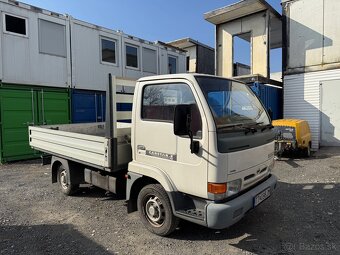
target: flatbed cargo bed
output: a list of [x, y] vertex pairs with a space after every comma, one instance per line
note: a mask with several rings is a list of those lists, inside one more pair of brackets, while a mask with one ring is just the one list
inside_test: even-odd
[[[109, 140], [111, 139], [105, 137], [105, 123], [87, 123], [85, 124], [69, 124], [42, 126], [29, 127], [30, 144], [34, 149], [42, 151], [46, 153], [55, 155], [78, 162], [93, 166], [101, 169], [112, 168], [114, 162], [112, 162], [110, 158], [112, 147]], [[117, 122], [117, 149], [118, 159], [117, 165], [127, 164], [131, 159], [131, 149], [130, 145], [131, 123], [123, 123]]]

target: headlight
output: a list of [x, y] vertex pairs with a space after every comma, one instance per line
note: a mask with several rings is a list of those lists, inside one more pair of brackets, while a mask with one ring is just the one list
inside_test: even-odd
[[240, 179], [238, 179], [227, 183], [227, 195], [230, 196], [237, 194], [241, 189], [242, 180]]

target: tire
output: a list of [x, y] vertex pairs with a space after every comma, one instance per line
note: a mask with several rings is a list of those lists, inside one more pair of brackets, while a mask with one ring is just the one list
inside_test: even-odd
[[137, 201], [137, 205], [141, 220], [146, 228], [151, 232], [156, 234], [160, 236], [166, 236], [170, 234], [175, 230], [179, 223], [179, 219], [173, 215], [172, 209], [168, 195], [160, 184], [151, 184], [144, 187], [139, 193]]
[[68, 182], [67, 177], [68, 171], [61, 165], [58, 170], [57, 175], [57, 181], [61, 189], [64, 194], [69, 196], [73, 194], [78, 191], [79, 187], [79, 184], [73, 184]]

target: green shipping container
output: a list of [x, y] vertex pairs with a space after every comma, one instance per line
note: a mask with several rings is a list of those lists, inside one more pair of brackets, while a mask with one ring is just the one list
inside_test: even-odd
[[70, 115], [69, 92], [65, 89], [39, 88], [35, 87], [6, 86], [3, 85], [0, 89], [0, 123], [1, 127], [0, 146], [0, 159], [1, 163], [11, 161], [38, 157], [40, 153], [31, 149], [28, 140], [28, 125], [59, 124], [70, 123]]

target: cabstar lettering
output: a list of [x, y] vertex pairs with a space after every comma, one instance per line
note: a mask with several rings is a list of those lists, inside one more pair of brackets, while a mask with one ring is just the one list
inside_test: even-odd
[[155, 157], [161, 158], [174, 161], [177, 161], [177, 155], [165, 153], [153, 151], [147, 150], [146, 153], [146, 155], [150, 156]]

